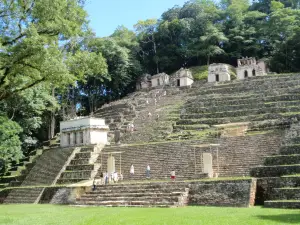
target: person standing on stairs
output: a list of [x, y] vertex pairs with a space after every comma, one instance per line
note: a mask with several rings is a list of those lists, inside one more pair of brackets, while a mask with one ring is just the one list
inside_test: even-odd
[[130, 174], [132, 178], [134, 174], [134, 168], [133, 163], [130, 168]]
[[146, 179], [150, 179], [150, 168], [149, 163], [146, 168]]
[[158, 123], [159, 119], [159, 114], [157, 114], [156, 116], [156, 120]]
[[130, 126], [130, 131], [131, 133], [134, 132], [134, 128], [135, 128], [133, 123], [131, 123]]
[[171, 173], [171, 179], [174, 183], [176, 178], [175, 171], [176, 170], [172, 170]]
[[94, 177], [93, 184], [93, 191], [97, 190], [96, 189], [96, 181]]
[[106, 186], [108, 183], [108, 177], [109, 179], [108, 175], [107, 170], [104, 174], [104, 178], [105, 184]]

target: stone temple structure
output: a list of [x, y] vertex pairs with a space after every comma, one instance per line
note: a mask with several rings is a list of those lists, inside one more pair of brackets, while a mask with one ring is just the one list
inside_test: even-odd
[[141, 78], [137, 80], [136, 85], [136, 90], [146, 89], [151, 87], [151, 75], [149, 74], [145, 74], [141, 77], [139, 77]]
[[91, 117], [82, 117], [84, 118], [79, 118], [71, 120], [65, 121], [60, 122], [60, 143], [61, 147], [75, 146], [78, 145], [103, 144], [107, 144], [107, 135], [109, 128], [105, 123], [104, 119], [95, 118]]
[[219, 82], [230, 81], [230, 69], [229, 71], [230, 65], [226, 64], [219, 63], [215, 63], [210, 65], [209, 64], [208, 73], [208, 82]]
[[259, 76], [266, 75], [267, 73], [267, 68], [265, 62], [261, 60], [260, 61], [256, 61], [256, 59], [252, 57], [248, 58], [247, 56], [246, 58], [238, 59], [237, 64], [238, 64], [237, 71], [237, 79], [241, 79], [239, 80], [245, 79], [249, 77]]
[[192, 72], [188, 69], [181, 68], [181, 69], [176, 72], [171, 78], [171, 82], [172, 86], [181, 87], [187, 86], [191, 86], [193, 84], [194, 80], [192, 74]]
[[169, 75], [168, 75], [165, 73], [160, 73], [155, 75], [154, 74], [151, 78], [151, 81], [152, 87], [155, 87], [167, 85], [169, 84]]

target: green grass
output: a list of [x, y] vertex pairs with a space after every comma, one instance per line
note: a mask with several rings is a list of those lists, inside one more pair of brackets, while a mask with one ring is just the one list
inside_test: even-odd
[[300, 174], [292, 174], [290, 175], [286, 175], [280, 177], [300, 177]]
[[178, 224], [183, 225], [247, 225], [260, 225], [299, 224], [300, 220], [300, 210], [270, 209], [257, 207], [251, 208], [210, 207], [197, 207], [175, 208], [107, 208], [93, 207], [81, 208], [66, 206], [44, 205], [0, 205], [0, 224], [13, 225], [90, 225], [114, 225], [118, 224], [127, 225], [174, 225]]

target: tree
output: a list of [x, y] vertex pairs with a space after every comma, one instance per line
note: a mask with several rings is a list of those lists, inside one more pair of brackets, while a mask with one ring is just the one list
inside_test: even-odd
[[4, 160], [6, 163], [11, 161], [14, 160], [18, 160], [22, 157], [21, 144], [18, 134], [22, 131], [21, 127], [15, 122], [12, 121], [5, 116], [1, 115], [0, 116], [0, 159]]
[[63, 61], [64, 57], [59, 48], [59, 41], [66, 41], [72, 36], [81, 34], [86, 22], [86, 14], [81, 5], [77, 0], [43, 0], [39, 1], [33, 0], [24, 1], [10, 0], [0, 1], [0, 101], [1, 101], [29, 88], [41, 83], [48, 83], [54, 86], [59, 86], [73, 83], [75, 79], [73, 75], [69, 73], [67, 68]]
[[157, 55], [157, 45], [155, 36], [158, 24], [158, 21], [155, 19], [147, 19], [149, 20], [141, 21], [141, 20], [136, 24], [134, 26], [136, 30], [138, 36], [138, 40], [142, 43], [140, 44], [143, 45], [151, 44], [151, 47], [148, 52], [142, 51], [143, 56], [145, 53], [146, 55], [151, 54], [156, 65], [156, 73], [159, 73], [159, 59]]
[[272, 64], [276, 69], [276, 71], [281, 72], [286, 72], [291, 71], [291, 67], [289, 64], [290, 59], [289, 52], [293, 51], [289, 45], [292, 44], [296, 37], [296, 34], [299, 34], [300, 18], [300, 10], [296, 9], [289, 8], [285, 8], [283, 3], [275, 1], [271, 1], [271, 11], [269, 19], [267, 23], [267, 27], [268, 27], [266, 36], [272, 50], [271, 55], [273, 57]]
[[225, 54], [225, 52], [221, 47], [224, 43], [228, 41], [227, 36], [226, 38], [222, 31], [218, 30], [218, 28], [217, 28], [211, 24], [206, 28], [205, 34], [204, 35], [200, 37], [200, 41], [198, 51], [200, 55], [202, 55], [206, 56], [207, 60], [207, 66], [208, 64], [209, 66], [211, 57], [218, 55]]

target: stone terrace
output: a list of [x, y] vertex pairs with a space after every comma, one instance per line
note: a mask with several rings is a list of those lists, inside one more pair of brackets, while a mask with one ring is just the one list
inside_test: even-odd
[[[263, 161], [263, 157], [268, 155], [277, 153], [281, 142], [280, 133], [269, 133], [250, 136], [240, 137], [227, 137], [218, 139], [179, 141], [154, 143], [120, 146], [105, 147], [103, 150], [104, 153], [115, 152], [122, 152], [121, 161], [121, 169], [125, 180], [130, 179], [140, 180], [145, 179], [145, 170], [148, 163], [151, 168], [151, 179], [169, 179], [171, 170], [175, 169], [178, 179], [191, 179], [205, 177], [203, 170], [202, 153], [212, 153], [213, 159], [213, 170], [218, 172], [220, 177], [243, 176], [249, 176], [250, 168], [260, 165]], [[103, 166], [98, 173], [102, 170], [106, 170], [106, 166], [107, 155], [103, 155], [102, 160]], [[116, 164], [116, 170], [119, 171], [120, 167], [120, 156], [115, 154]], [[129, 172], [132, 163], [135, 168], [135, 175], [131, 179]], [[210, 143], [220, 143], [219, 148], [209, 146]]]
[[300, 97], [299, 93], [300, 83], [300, 75], [282, 75], [280, 76], [270, 76], [258, 77], [242, 81], [236, 81], [227, 83], [212, 85], [205, 85], [202, 87], [195, 87], [189, 90], [189, 100], [183, 105], [184, 111], [180, 116], [180, 119], [176, 121], [176, 132], [171, 135], [173, 139], [184, 138], [193, 138], [210, 133], [216, 133], [216, 129], [213, 129], [214, 125], [235, 123], [242, 122], [250, 122], [249, 131], [257, 131], [273, 129], [286, 129], [296, 119], [300, 119]]

